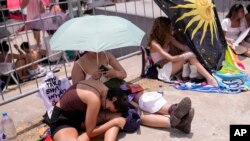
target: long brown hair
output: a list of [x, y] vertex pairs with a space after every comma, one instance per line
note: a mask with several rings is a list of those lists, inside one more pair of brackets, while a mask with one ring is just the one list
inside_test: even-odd
[[149, 47], [152, 41], [153, 40], [154, 40], [162, 46], [164, 45], [166, 37], [166, 35], [171, 33], [171, 22], [169, 18], [165, 17], [160, 17], [156, 18], [154, 22], [150, 32], [149, 34], [147, 46], [148, 45]]

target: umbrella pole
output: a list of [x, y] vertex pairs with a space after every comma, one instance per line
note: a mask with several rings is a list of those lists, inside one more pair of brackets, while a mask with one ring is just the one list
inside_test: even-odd
[[[97, 68], [99, 68], [99, 52], [97, 52]], [[98, 80], [101, 82], [101, 79]], [[101, 74], [102, 75], [102, 74]], [[101, 76], [102, 77], [102, 76]]]
[[97, 52], [97, 68], [99, 65], [99, 52]]

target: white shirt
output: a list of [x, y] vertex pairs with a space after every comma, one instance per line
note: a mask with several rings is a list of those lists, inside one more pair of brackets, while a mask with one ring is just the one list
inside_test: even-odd
[[247, 27], [244, 17], [240, 22], [240, 26], [238, 27], [231, 27], [231, 20], [228, 18], [225, 19], [223, 19], [222, 23], [221, 23], [223, 31], [227, 32], [226, 33], [226, 38], [228, 38], [236, 40], [241, 32], [245, 30]]

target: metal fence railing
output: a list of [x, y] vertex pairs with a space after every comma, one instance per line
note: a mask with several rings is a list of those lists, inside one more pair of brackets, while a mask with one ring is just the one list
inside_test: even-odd
[[[46, 10], [49, 11], [49, 6], [53, 4], [57, 4], [61, 6], [69, 16], [71, 18], [82, 16], [84, 16], [88, 13], [95, 15], [101, 14], [108, 15], [114, 15], [119, 16], [125, 18], [129, 20], [135, 24], [147, 33], [152, 22], [154, 18], [165, 15], [153, 1], [154, 0], [115, 0], [111, 1], [105, 0], [93, 0], [93, 4], [88, 4], [87, 0], [51, 0], [50, 5], [47, 6]], [[9, 54], [14, 54], [18, 51], [12, 46], [16, 44], [20, 45], [23, 41], [27, 41], [31, 45], [35, 44], [31, 30], [25, 30], [24, 26], [32, 22], [39, 21], [41, 22], [51, 17], [43, 17], [39, 16], [40, 18], [36, 20], [25, 20], [24, 12], [27, 10], [18, 8], [16, 9], [10, 9], [7, 4], [7, 0], [0, 0], [0, 41], [6, 40], [10, 47]], [[9, 88], [4, 90], [0, 88], [1, 92], [0, 106], [1, 105], [37, 92], [39, 85], [41, 84], [42, 78], [36, 78], [32, 81], [21, 83], [17, 76], [19, 83], [9, 86]], [[214, 0], [216, 5], [219, 16], [222, 20], [226, 14], [231, 5], [235, 3], [243, 3], [245, 7], [250, 3], [249, 1], [239, 0]], [[24, 69], [35, 64], [36, 63], [45, 62], [51, 57], [58, 54], [52, 54], [52, 55], [44, 57], [31, 63], [25, 65], [20, 67], [15, 67], [15, 61], [16, 61], [13, 57], [10, 62], [14, 64], [13, 69], [6, 72], [0, 74], [2, 78], [2, 76], [10, 77], [11, 72], [12, 73], [16, 74], [17, 71]], [[139, 48], [127, 47], [129, 48], [111, 50], [112, 53], [117, 57], [125, 56], [129, 54], [135, 54], [139, 52]], [[70, 78], [71, 71], [72, 67], [71, 63], [68, 63], [64, 61], [57, 65], [61, 66], [61, 71], [55, 74], [61, 77], [66, 77]], [[49, 70], [54, 67], [48, 60], [45, 67]], [[42, 40], [48, 36], [46, 31], [42, 30]], [[11, 15], [16, 15], [20, 16], [18, 20], [10, 19]], [[146, 46], [146, 36], [143, 40], [142, 45]], [[90, 10], [86, 9], [86, 5], [91, 8]], [[55, 17], [59, 15], [53, 15], [52, 17]], [[47, 45], [45, 49], [48, 49]]]

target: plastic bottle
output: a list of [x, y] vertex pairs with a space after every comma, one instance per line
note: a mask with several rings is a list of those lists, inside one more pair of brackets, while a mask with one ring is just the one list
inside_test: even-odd
[[163, 95], [164, 95], [164, 90], [162, 85], [159, 85], [158, 91], [157, 92]]
[[0, 123], [0, 141], [6, 141], [6, 136]]
[[2, 118], [1, 123], [3, 130], [6, 135], [7, 139], [7, 141], [16, 141], [17, 136], [16, 131], [16, 129], [13, 121], [7, 114], [7, 112], [3, 112], [2, 114]]

